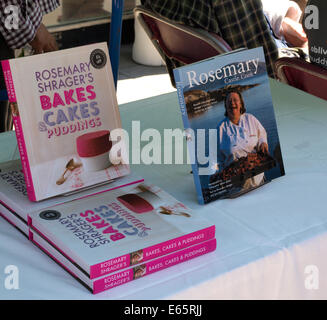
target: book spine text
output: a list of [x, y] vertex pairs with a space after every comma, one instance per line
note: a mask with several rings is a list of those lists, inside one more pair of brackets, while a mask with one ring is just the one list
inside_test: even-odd
[[[180, 72], [177, 68], [174, 71], [174, 77], [176, 85], [178, 100], [180, 106], [184, 128], [187, 135], [187, 130], [189, 130], [190, 126], [184, 96], [182, 83], [180, 79]], [[204, 200], [200, 181], [198, 172], [198, 168], [196, 164], [196, 152], [195, 145], [194, 141], [192, 142], [188, 142], [188, 149], [190, 156], [194, 180], [198, 198], [198, 202], [201, 204], [204, 204]]]
[[93, 286], [93, 293], [96, 294], [101, 292], [115, 287], [128, 282], [135, 280], [139, 278], [156, 272], [203, 255], [213, 251], [216, 249], [216, 239], [213, 239], [203, 243], [201, 243], [191, 247], [149, 262], [141, 266], [139, 266], [123, 271], [114, 274], [99, 280], [94, 281]]
[[31, 201], [36, 201], [36, 199], [32, 179], [31, 172], [28, 159], [25, 141], [22, 128], [21, 122], [17, 108], [13, 107], [17, 102], [10, 65], [10, 61], [6, 60], [2, 62], [2, 67], [6, 85], [8, 94], [9, 102], [11, 103], [12, 111], [13, 122], [14, 124], [17, 141], [18, 147], [20, 154], [21, 162], [26, 184], [27, 192], [28, 196]]
[[[142, 249], [143, 259], [138, 262], [144, 262], [175, 251], [191, 246], [204, 241], [214, 238], [215, 234], [215, 225], [177, 238], [167, 241], [163, 242], [159, 244]], [[116, 271], [130, 266], [132, 264], [131, 257], [132, 253], [130, 253], [107, 261], [96, 265], [91, 266], [90, 271], [90, 278], [94, 279], [99, 277]]]
[[16, 96], [14, 87], [12, 75], [11, 71], [10, 64], [9, 60], [5, 60], [1, 62], [2, 64], [3, 73], [6, 86], [7, 90], [8, 98], [10, 102], [17, 102], [16, 100]]

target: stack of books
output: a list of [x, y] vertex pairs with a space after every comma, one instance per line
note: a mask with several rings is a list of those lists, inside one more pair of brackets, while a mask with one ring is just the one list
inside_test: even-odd
[[2, 62], [9, 97], [13, 114], [17, 140], [21, 160], [0, 164], [0, 214], [24, 234], [45, 253], [95, 294], [216, 250], [215, 225], [198, 216], [183, 204], [160, 188], [131, 173], [129, 165], [111, 71], [110, 62], [106, 42], [35, 56], [15, 59]]

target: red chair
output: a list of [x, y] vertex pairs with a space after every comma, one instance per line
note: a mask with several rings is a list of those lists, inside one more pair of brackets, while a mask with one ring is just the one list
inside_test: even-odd
[[153, 12], [144, 8], [143, 6], [137, 6], [134, 10], [135, 16], [151, 40], [155, 47], [166, 63], [166, 66], [169, 73], [172, 85], [175, 87], [175, 83], [173, 75], [173, 71], [174, 66], [170, 64], [170, 59], [174, 59], [182, 64], [189, 64], [221, 54], [232, 50], [228, 44], [221, 38], [217, 35], [202, 29], [187, 26], [176, 23]]
[[299, 58], [284, 57], [276, 60], [275, 66], [276, 74], [279, 80], [287, 84], [304, 91], [323, 99], [327, 100], [327, 70], [319, 66], [306, 61], [306, 60]]

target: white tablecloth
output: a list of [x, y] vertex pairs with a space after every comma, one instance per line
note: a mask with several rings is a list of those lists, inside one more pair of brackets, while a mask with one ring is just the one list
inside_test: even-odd
[[[145, 277], [97, 295], [93, 295], [5, 221], [0, 219], [0, 299], [327, 299], [327, 213], [325, 202], [327, 195], [327, 143], [326, 134], [327, 102], [282, 84], [271, 81], [272, 91], [285, 166], [286, 175], [260, 188], [237, 199], [217, 201], [201, 207], [197, 202], [193, 179], [188, 165], [133, 165], [132, 169], [142, 176], [165, 189], [198, 213], [213, 221], [216, 225], [218, 246], [215, 252]], [[161, 131], [165, 128], [183, 128], [176, 93], [164, 95], [120, 106], [123, 126], [126, 130], [131, 131], [131, 120], [141, 120], [141, 130], [148, 128], [155, 128]], [[16, 265], [19, 271], [19, 290], [7, 290], [5, 286], [6, 275], [4, 271], [7, 265]], [[1, 154], [0, 162], [16, 155], [10, 134], [0, 135]]]

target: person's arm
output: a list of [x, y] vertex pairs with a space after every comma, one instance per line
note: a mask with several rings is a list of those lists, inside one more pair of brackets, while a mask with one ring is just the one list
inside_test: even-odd
[[283, 19], [282, 26], [282, 30], [283, 36], [288, 43], [295, 47], [304, 47], [308, 44], [308, 39], [306, 34], [301, 23], [295, 22], [292, 18], [286, 17]]
[[307, 38], [302, 26], [299, 22], [302, 14], [302, 11], [298, 4], [294, 1], [282, 0], [262, 0], [263, 10], [265, 15], [269, 21], [276, 37], [280, 38], [280, 39], [284, 38], [290, 45], [297, 47], [303, 47], [307, 42]]
[[42, 24], [43, 15], [55, 9], [59, 2], [56, 0], [52, 0], [28, 1], [26, 6], [26, 1], [14, 0], [4, 0], [0, 2], [0, 31], [6, 41], [7, 44], [10, 48], [15, 49], [21, 48], [29, 43], [36, 53], [51, 51], [57, 49], [56, 44], [54, 39]]
[[282, 38], [282, 22], [293, 2], [294, 1], [282, 0], [261, 0], [263, 8], [264, 13], [267, 18], [268, 19], [275, 34], [278, 38]]
[[58, 46], [54, 38], [48, 31], [45, 26], [41, 23], [37, 30], [34, 38], [30, 43], [33, 49], [35, 55], [36, 54], [37, 54], [45, 52], [49, 52], [58, 50]]
[[32, 41], [35, 36], [37, 29], [41, 22], [42, 18], [42, 14], [39, 6], [35, 5], [31, 8], [29, 13], [24, 7], [21, 7], [21, 1], [17, 0], [4, 0], [0, 2], [1, 7], [0, 10], [0, 31], [6, 41], [8, 46], [13, 49], [17, 49], [22, 47]]

